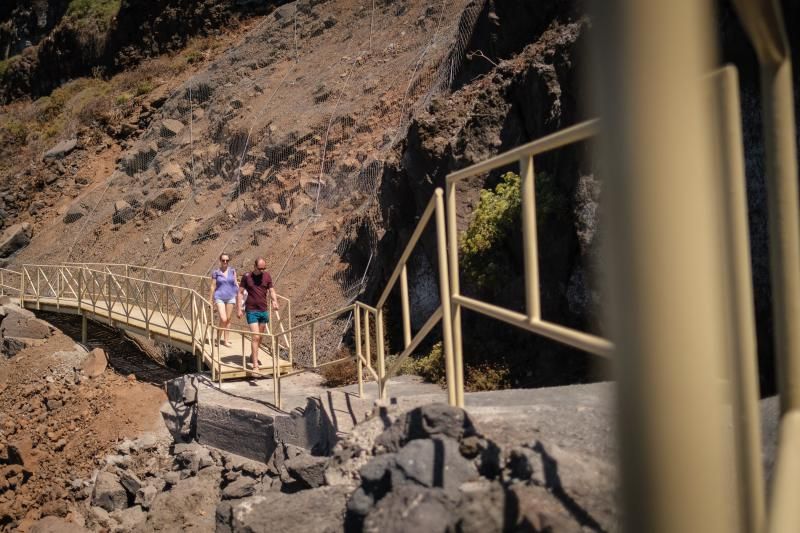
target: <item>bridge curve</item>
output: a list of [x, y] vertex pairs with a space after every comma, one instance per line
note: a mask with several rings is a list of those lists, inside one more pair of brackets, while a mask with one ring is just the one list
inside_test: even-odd
[[[159, 341], [189, 352], [196, 357], [198, 370], [209, 369], [215, 381], [249, 376], [268, 377], [278, 372], [287, 374], [292, 368], [290, 334], [280, 336], [274, 346], [261, 345], [259, 353], [259, 373], [247, 369], [250, 347], [250, 331], [229, 328], [232, 348], [212, 342], [216, 336], [212, 304], [202, 295], [210, 293], [210, 280], [200, 276], [132, 265], [95, 263], [87, 264], [68, 263], [57, 265], [24, 265], [18, 270], [0, 268], [0, 294], [18, 299], [20, 307], [82, 316], [84, 320], [83, 336], [86, 341], [86, 320], [91, 320]], [[274, 316], [279, 330], [286, 330], [278, 312]], [[286, 303], [285, 308], [291, 313], [289, 299], [279, 297]], [[274, 361], [273, 348], [278, 355]]]

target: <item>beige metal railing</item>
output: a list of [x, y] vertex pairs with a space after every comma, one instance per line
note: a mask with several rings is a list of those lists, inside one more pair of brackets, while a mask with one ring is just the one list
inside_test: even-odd
[[[313, 370], [354, 358], [356, 363], [359, 396], [363, 396], [364, 370], [377, 382], [379, 397], [385, 399], [388, 393], [388, 382], [399, 370], [403, 362], [441, 320], [449, 401], [455, 405], [457, 396], [457, 383], [452, 346], [452, 327], [450, 317], [449, 283], [447, 265], [445, 219], [443, 190], [437, 189], [422, 214], [408, 242], [377, 303], [374, 307], [359, 301], [292, 327], [285, 331], [290, 334], [303, 329], [309, 329], [311, 338], [312, 363], [311, 367], [301, 368], [284, 375], [276, 374], [275, 392], [276, 404], [280, 407], [280, 378]], [[440, 304], [427, 320], [413, 336], [411, 329], [407, 264], [424, 233], [433, 220], [435, 226], [438, 260]], [[316, 325], [321, 322], [353, 312], [355, 355], [319, 363], [316, 348]], [[397, 356], [390, 367], [386, 368], [386, 351], [384, 331], [384, 307], [399, 281], [400, 286], [401, 314], [403, 337], [403, 349]], [[271, 335], [270, 342], [275, 344], [275, 335]], [[373, 367], [373, 338], [375, 354]]]
[[[564, 344], [604, 357], [610, 357], [613, 347], [610, 342], [602, 338], [546, 321], [541, 317], [536, 214], [534, 156], [591, 138], [598, 133], [598, 120], [590, 120], [521, 146], [483, 162], [449, 174], [446, 180], [448, 228], [447, 248], [449, 255], [449, 276], [451, 287], [453, 326], [453, 346], [455, 362], [456, 394], [456, 405], [463, 406], [463, 348], [461, 324], [461, 313], [462, 307], [530, 331]], [[526, 313], [521, 313], [462, 295], [460, 291], [459, 263], [458, 256], [459, 245], [456, 214], [458, 182], [505, 167], [518, 162], [521, 176], [521, 202], [524, 260]]]

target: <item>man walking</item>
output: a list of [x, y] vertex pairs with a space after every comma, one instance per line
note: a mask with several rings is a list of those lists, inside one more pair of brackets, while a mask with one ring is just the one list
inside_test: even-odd
[[270, 274], [266, 270], [266, 260], [260, 256], [255, 262], [253, 271], [243, 275], [239, 288], [237, 299], [238, 318], [242, 318], [243, 314], [242, 309], [243, 291], [247, 290], [247, 297], [244, 303], [246, 318], [249, 328], [252, 333], [251, 340], [251, 359], [253, 372], [259, 371], [258, 355], [261, 336], [265, 331], [269, 318], [268, 303], [267, 296], [271, 301], [273, 310], [278, 310], [278, 302], [277, 297]]

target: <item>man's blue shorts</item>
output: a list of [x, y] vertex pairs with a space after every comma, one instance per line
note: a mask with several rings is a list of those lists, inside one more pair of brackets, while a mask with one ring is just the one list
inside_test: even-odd
[[252, 324], [256, 323], [261, 324], [267, 324], [269, 321], [269, 311], [246, 311], [246, 320], [248, 324]]

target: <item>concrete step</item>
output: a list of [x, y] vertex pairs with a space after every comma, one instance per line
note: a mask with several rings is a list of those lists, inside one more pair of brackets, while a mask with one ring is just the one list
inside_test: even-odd
[[301, 374], [282, 379], [283, 400], [282, 410], [273, 404], [273, 380], [255, 380], [223, 383], [222, 389], [205, 374], [192, 374], [165, 383], [168, 399], [162, 407], [162, 415], [168, 428], [177, 441], [196, 440], [202, 444], [210, 446], [254, 460], [268, 462], [279, 445], [295, 445], [320, 456], [330, 453], [337, 439], [348, 432], [372, 410], [373, 401], [361, 400], [351, 393], [325, 389], [321, 384], [321, 378], [315, 374]]

